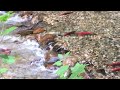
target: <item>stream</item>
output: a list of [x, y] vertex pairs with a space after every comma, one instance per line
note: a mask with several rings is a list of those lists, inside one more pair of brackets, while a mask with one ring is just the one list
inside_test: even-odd
[[[11, 49], [11, 55], [15, 56], [15, 63], [9, 65], [5, 65], [5, 66], [1, 64], [0, 67], [7, 67], [8, 69], [9, 70], [0, 77], [2, 80], [2, 78], [9, 79], [54, 79], [58, 76], [55, 74], [56, 70], [49, 70], [45, 68], [43, 64], [45, 60], [44, 56], [46, 52], [45, 50], [41, 49], [39, 44], [38, 44], [36, 40], [34, 40], [28, 39], [19, 35], [10, 35], [12, 34], [8, 35], [4, 36], [5, 37], [0, 36], [0, 48], [6, 49], [5, 48]], [[16, 26], [19, 24], [17, 23], [22, 23], [27, 21], [27, 19], [22, 19], [22, 18], [17, 15], [19, 14], [16, 14], [8, 20], [5, 24], [5, 28], [6, 27], [10, 25], [14, 25]], [[1, 11], [0, 10], [0, 14], [4, 14], [7, 12]], [[2, 25], [3, 24], [0, 24], [0, 28]]]

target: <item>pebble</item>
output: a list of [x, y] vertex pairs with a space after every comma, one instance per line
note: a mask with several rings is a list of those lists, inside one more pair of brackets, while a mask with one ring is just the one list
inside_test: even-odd
[[51, 57], [49, 61], [46, 62], [49, 63], [54, 63], [60, 59], [57, 57]]
[[68, 65], [72, 67], [76, 64], [77, 60], [77, 58], [73, 56], [71, 56], [67, 57], [67, 58], [63, 60], [63, 65]]

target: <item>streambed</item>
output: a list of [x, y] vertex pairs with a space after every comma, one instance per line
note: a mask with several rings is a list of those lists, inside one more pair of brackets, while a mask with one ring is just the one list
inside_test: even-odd
[[[49, 70], [45, 68], [43, 64], [44, 64], [45, 59], [44, 56], [46, 51], [41, 49], [39, 45], [36, 40], [34, 40], [26, 39], [26, 38], [19, 35], [10, 35], [12, 34], [8, 35], [4, 36], [5, 37], [0, 36], [0, 48], [5, 49], [11, 49], [11, 55], [15, 56], [15, 63], [11, 64], [6, 64], [8, 65], [1, 63], [0, 62], [0, 66], [1, 68], [5, 67], [8, 68], [8, 72], [7, 72], [3, 74], [2, 74], [0, 78], [3, 79], [1, 78], [12, 79], [19, 79], [17, 78], [22, 79], [49, 79], [56, 78], [55, 70]], [[23, 21], [19, 16], [17, 20], [15, 15], [14, 17], [16, 18], [9, 19], [14, 21], [13, 24], [16, 25], [16, 23], [20, 22], [19, 18], [20, 19], [21, 19], [21, 23], [22, 22], [27, 20], [24, 20]], [[7, 28], [7, 25], [9, 25], [9, 23], [7, 23], [8, 24], [5, 24]], [[13, 21], [8, 21], [10, 22], [12, 22]], [[10, 23], [11, 24], [13, 23]]]

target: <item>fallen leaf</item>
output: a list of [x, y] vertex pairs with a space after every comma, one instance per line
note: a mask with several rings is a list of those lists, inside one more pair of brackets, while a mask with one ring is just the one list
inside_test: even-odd
[[53, 34], [47, 34], [43, 36], [39, 41], [39, 42], [43, 44], [48, 40], [55, 40], [53, 39], [57, 36]]
[[42, 28], [38, 28], [34, 30], [33, 33], [36, 34], [41, 33], [45, 31], [47, 31]]

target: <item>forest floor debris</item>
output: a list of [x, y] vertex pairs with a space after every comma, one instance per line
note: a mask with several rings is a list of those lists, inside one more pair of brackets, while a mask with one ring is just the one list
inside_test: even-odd
[[[99, 12], [91, 11], [74, 11], [71, 13], [67, 13], [67, 11], [33, 11], [35, 15], [33, 16], [37, 15], [40, 17], [38, 18], [34, 18], [34, 23], [33, 22], [32, 21], [30, 25], [34, 24], [36, 20], [36, 22], [41, 21], [43, 21], [43, 23], [38, 25], [38, 27], [42, 27], [45, 31], [46, 32], [40, 31], [43, 32], [39, 35], [43, 35], [51, 33], [51, 32], [58, 35], [56, 38], [57, 42], [58, 41], [64, 42], [65, 43], [61, 45], [65, 45], [66, 49], [70, 50], [72, 56], [74, 56], [78, 58], [78, 62], [81, 63], [88, 63], [88, 68], [87, 72], [86, 72], [90, 79], [120, 79], [120, 72], [115, 70], [117, 72], [112, 72], [110, 68], [105, 64], [107, 64], [120, 61], [120, 26], [119, 28], [120, 22], [120, 12], [118, 11], [103, 11]], [[95, 33], [95, 35], [86, 35], [83, 36], [83, 33], [82, 33], [82, 37], [81, 34], [81, 33], [76, 33], [80, 35], [79, 36], [73, 35], [66, 36], [65, 33], [67, 32], [71, 32], [75, 33], [73, 31], [79, 32], [87, 32], [87, 33], [84, 33], [84, 34], [88, 34], [89, 31]], [[25, 28], [26, 30], [24, 31], [29, 30], [26, 26]], [[32, 15], [31, 12], [30, 15]], [[23, 12], [18, 12], [21, 13]], [[69, 34], [71, 33], [66, 33]]]

